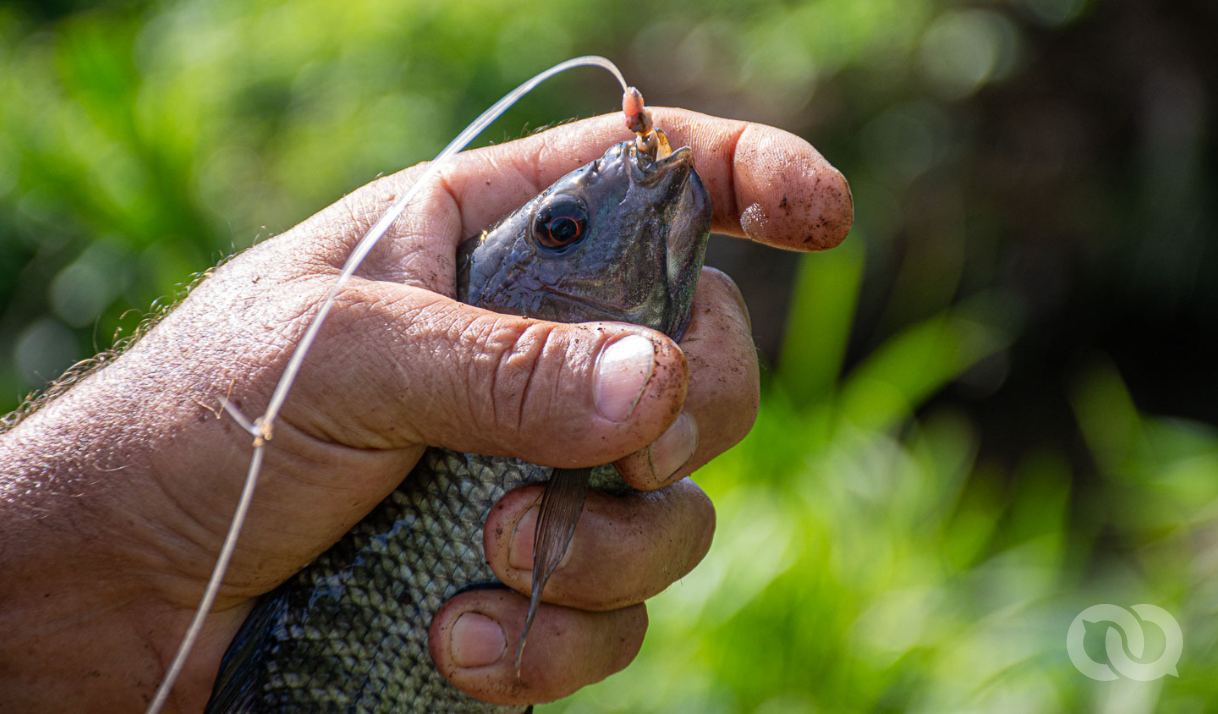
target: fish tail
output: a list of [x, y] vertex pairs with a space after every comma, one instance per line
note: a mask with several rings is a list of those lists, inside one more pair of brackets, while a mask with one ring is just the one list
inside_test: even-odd
[[212, 693], [205, 709], [205, 714], [250, 714], [256, 711], [263, 682], [262, 674], [266, 666], [265, 658], [272, 651], [268, 644], [268, 635], [280, 622], [288, 603], [288, 590], [281, 587], [264, 596], [255, 607], [238, 632], [222, 660]]

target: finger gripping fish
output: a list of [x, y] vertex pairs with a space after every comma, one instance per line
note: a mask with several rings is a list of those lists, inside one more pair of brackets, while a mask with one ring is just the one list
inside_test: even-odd
[[[483, 528], [489, 511], [506, 492], [523, 485], [547, 482], [537, 532], [530, 623], [547, 580], [569, 543], [588, 486], [619, 493], [629, 490], [611, 464], [588, 469], [556, 469], [513, 459], [429, 448], [404, 483], [338, 542], [299, 573], [260, 600], [225, 654], [207, 713], [294, 711], [393, 712], [519, 712], [527, 709], [482, 703], [457, 690], [437, 671], [428, 647], [428, 628], [441, 604], [466, 588], [498, 585], [483, 551]], [[687, 324], [711, 221], [711, 203], [686, 147], [671, 153], [661, 132], [655, 131], [650, 139], [619, 143], [600, 158], [567, 175], [486, 232], [459, 247], [458, 299], [497, 312], [563, 322], [610, 320], [635, 322], [679, 339]]]

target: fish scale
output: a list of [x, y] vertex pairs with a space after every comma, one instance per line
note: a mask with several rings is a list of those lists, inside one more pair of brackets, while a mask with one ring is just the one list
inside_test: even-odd
[[[483, 551], [482, 526], [491, 509], [510, 489], [547, 480], [553, 469], [515, 460], [429, 448], [409, 478], [339, 542], [296, 576], [265, 597], [263, 605], [279, 616], [264, 645], [272, 653], [261, 689], [270, 708], [294, 711], [332, 711], [377, 712], [397, 710], [404, 694], [424, 698], [430, 711], [492, 712], [500, 714], [525, 711], [527, 707], [498, 706], [477, 701], [448, 684], [433, 665], [427, 642], [427, 626], [442, 604], [469, 584], [495, 580]], [[349, 671], [368, 671], [368, 680], [354, 695], [342, 686]], [[263, 624], [251, 617], [237, 639]], [[451, 574], [443, 580], [435, 578], [437, 571]], [[329, 687], [316, 687], [318, 681], [336, 683]]]
[[[212, 700], [207, 711], [265, 711], [366, 712], [400, 711], [404, 699], [427, 702], [427, 711], [509, 714], [528, 711], [528, 707], [492, 705], [472, 698], [451, 686], [433, 665], [427, 644], [428, 624], [443, 603], [471, 584], [495, 582], [483, 548], [482, 526], [494, 505], [509, 491], [520, 486], [545, 482], [553, 469], [518, 460], [429, 448], [409, 477], [348, 534], [305, 569], [266, 596], [259, 605], [275, 624], [266, 632], [265, 621], [251, 616], [234, 642], [260, 634], [266, 656], [265, 675], [255, 683], [258, 691], [232, 691], [246, 699]], [[603, 491], [621, 493], [626, 487], [612, 466], [594, 469], [593, 486]], [[344, 686], [351, 671], [368, 671], [367, 681], [354, 695]], [[241, 666], [227, 659], [243, 650], [233, 649], [220, 669]]]

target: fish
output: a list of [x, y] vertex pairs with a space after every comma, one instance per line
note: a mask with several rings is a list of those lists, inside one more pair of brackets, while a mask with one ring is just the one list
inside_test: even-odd
[[[479, 701], [455, 688], [438, 672], [428, 649], [428, 626], [444, 601], [472, 588], [506, 587], [494, 578], [483, 549], [483, 526], [492, 507], [511, 489], [545, 482], [538, 523], [528, 629], [547, 581], [567, 548], [589, 487], [620, 495], [630, 490], [612, 465], [580, 469], [552, 468], [515, 459], [429, 447], [402, 484], [336, 543], [298, 573], [259, 600], [225, 653], [205, 712], [212, 714], [296, 711], [524, 713], [532, 707], [496, 705]], [[695, 169], [691, 148], [669, 149], [667, 141], [644, 143], [640, 140], [615, 144], [601, 157], [569, 173], [489, 229], [458, 246], [457, 298], [463, 302], [502, 313], [561, 322], [624, 321], [650, 327], [678, 341], [689, 323], [694, 291], [703, 263], [712, 215], [711, 199]], [[525, 642], [523, 635], [517, 653], [517, 669]]]

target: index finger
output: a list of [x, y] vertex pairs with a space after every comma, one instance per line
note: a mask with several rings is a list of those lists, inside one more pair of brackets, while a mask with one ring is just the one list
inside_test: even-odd
[[[779, 247], [797, 250], [823, 250], [839, 244], [847, 234], [853, 221], [853, 202], [847, 181], [807, 141], [786, 131], [756, 123], [723, 119], [681, 109], [651, 108], [655, 124], [667, 134], [674, 147], [689, 146], [693, 151], [697, 170], [711, 195], [714, 209], [712, 230]], [[460, 209], [463, 234], [471, 235], [515, 208], [570, 171], [601, 156], [612, 144], [631, 139], [619, 112], [561, 126], [526, 138], [465, 153], [443, 172], [446, 187]]]

